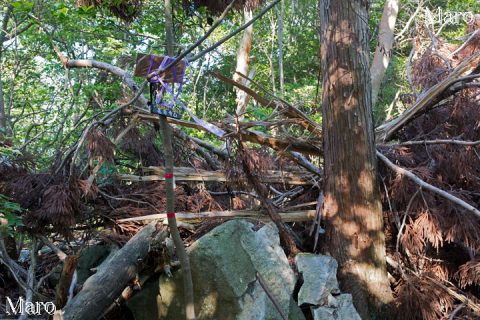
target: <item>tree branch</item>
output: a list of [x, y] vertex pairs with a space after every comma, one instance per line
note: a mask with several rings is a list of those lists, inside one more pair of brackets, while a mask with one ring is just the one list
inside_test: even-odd
[[435, 193], [444, 198], [458, 205], [467, 211], [473, 214], [478, 218], [480, 218], [480, 211], [471, 205], [447, 192], [436, 187], [422, 180], [411, 172], [394, 164], [384, 155], [377, 150], [376, 153], [377, 157], [381, 159], [387, 166], [398, 174], [406, 176], [421, 187], [425, 189]]

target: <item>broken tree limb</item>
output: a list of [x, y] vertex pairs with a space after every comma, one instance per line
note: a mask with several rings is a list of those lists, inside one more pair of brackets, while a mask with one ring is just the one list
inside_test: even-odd
[[480, 140], [473, 141], [469, 141], [450, 139], [438, 139], [436, 140], [427, 140], [407, 141], [399, 143], [389, 145], [393, 145], [407, 146], [412, 145], [425, 145], [444, 144], [450, 144], [466, 146], [473, 146], [480, 145]]
[[[137, 92], [141, 87], [136, 83], [131, 74], [120, 68], [116, 66], [103, 62], [95, 60], [68, 60], [64, 63], [66, 68], [94, 68], [107, 71], [121, 78], [124, 83], [134, 92]], [[147, 102], [146, 98], [139, 94], [138, 99], [142, 105], [146, 106]]]
[[306, 129], [319, 137], [321, 137], [322, 128], [320, 124], [311, 119], [304, 113], [295, 106], [292, 105], [282, 98], [276, 96], [270, 91], [266, 89], [257, 82], [243, 74], [236, 72], [241, 76], [250, 82], [258, 88], [272, 96], [276, 101], [281, 103], [280, 105], [285, 113], [289, 118], [295, 118], [300, 119], [300, 124]]
[[[228, 127], [227, 132], [231, 135], [240, 135], [242, 140], [245, 141], [256, 143], [267, 146], [278, 151], [284, 151], [286, 150], [315, 155], [322, 155], [322, 149], [318, 141], [308, 140], [304, 140], [290, 136], [285, 138], [274, 137], [263, 133], [245, 130], [243, 130], [239, 133], [234, 132], [234, 129]], [[196, 129], [206, 131], [202, 126], [192, 122], [170, 118], [166, 118], [169, 123]], [[158, 117], [153, 115], [145, 114], [140, 114], [138, 118], [145, 120], [158, 123]]]
[[249, 131], [245, 130], [241, 130], [239, 134], [232, 132], [233, 135], [241, 136], [242, 141], [254, 142], [259, 144], [268, 146], [273, 149], [277, 151], [294, 151], [314, 155], [322, 155], [322, 150], [320, 144], [314, 144], [318, 142], [318, 140], [314, 142], [315, 141], [309, 140], [309, 141], [290, 136], [282, 139], [282, 138], [275, 137], [259, 132]]
[[[152, 236], [156, 230], [155, 221], [146, 226], [133, 237], [127, 243], [122, 249], [118, 250], [104, 268], [88, 278], [84, 285], [82, 290], [67, 304], [64, 310], [64, 320], [72, 320], [95, 319], [99, 318], [102, 314], [113, 302], [119, 296], [130, 281], [135, 278], [136, 274], [140, 271], [143, 261], [146, 257], [151, 243], [154, 239]], [[156, 237], [159, 241], [163, 241], [167, 235], [166, 231], [161, 230]]]
[[67, 256], [65, 260], [59, 281], [56, 288], [55, 299], [55, 304], [57, 309], [61, 309], [64, 307], [68, 300], [69, 289], [71, 285], [72, 280], [76, 271], [76, 268], [78, 260], [78, 256], [75, 255], [71, 256]]
[[309, 171], [317, 175], [321, 176], [323, 175], [323, 171], [321, 168], [317, 167], [310, 162], [305, 156], [298, 152], [292, 151], [291, 151], [287, 153], [295, 162]]
[[480, 218], [480, 211], [471, 205], [464, 201], [437, 187], [434, 186], [422, 180], [413, 173], [403, 168], [396, 165], [392, 162], [384, 155], [377, 150], [376, 153], [377, 157], [381, 159], [387, 166], [398, 174], [406, 176], [421, 187], [425, 189], [435, 193], [444, 198], [458, 205], [467, 211], [473, 214], [478, 218]]
[[[312, 175], [305, 171], [292, 172], [290, 171], [283, 171], [269, 170], [259, 178], [262, 183], [296, 185], [311, 185], [315, 183], [312, 179]], [[209, 171], [187, 167], [175, 167], [173, 171], [176, 181], [206, 181], [227, 182], [227, 177], [224, 171]], [[130, 181], [164, 181], [165, 168], [161, 167], [149, 167], [144, 169], [145, 172], [153, 172], [153, 175], [141, 176], [123, 174], [117, 175], [121, 180]]]
[[[219, 73], [215, 72], [210, 72], [213, 76], [222, 81], [230, 84], [243, 91], [249, 95], [260, 104], [266, 107], [274, 108], [280, 106], [284, 111], [287, 116], [291, 118], [296, 118], [300, 119], [299, 124], [306, 129], [321, 138], [321, 125], [312, 120], [301, 111], [297, 108], [280, 98], [274, 96], [272, 100], [265, 98], [250, 88]], [[255, 84], [255, 82], [250, 78], [246, 76], [241, 73], [237, 72], [237, 73], [251, 83]]]
[[[257, 210], [231, 210], [227, 211], [212, 211], [196, 213], [184, 212], [176, 212], [177, 220], [180, 221], [190, 223], [199, 223], [207, 219], [215, 219], [219, 218], [226, 219], [245, 218], [259, 220], [265, 222], [270, 222], [271, 220], [267, 215]], [[302, 211], [278, 212], [283, 222], [293, 222], [312, 221], [315, 216], [316, 210], [304, 210]], [[144, 221], [162, 219], [166, 219], [166, 213], [159, 214], [155, 214], [137, 217], [126, 218], [117, 220], [118, 222]]]
[[480, 59], [480, 51], [465, 60], [452, 71], [446, 78], [435, 85], [425, 92], [414, 104], [398, 117], [393, 120], [379, 126], [375, 130], [377, 141], [385, 141], [388, 139], [397, 131], [412, 120], [416, 114], [420, 112], [423, 108], [431, 104], [432, 101], [453, 84], [457, 82], [459, 77], [463, 74], [474, 69], [477, 66]]
[[255, 168], [248, 159], [249, 155], [247, 147], [245, 143], [240, 140], [238, 142], [238, 153], [242, 155], [241, 160], [242, 167], [247, 181], [255, 191], [259, 197], [260, 202], [262, 206], [266, 211], [268, 215], [279, 231], [280, 240], [284, 247], [288, 255], [295, 256], [299, 251], [293, 238], [286, 228], [284, 223], [276, 208], [274, 206], [272, 202], [268, 197], [268, 190], [266, 186], [260, 182], [255, 171]]
[[210, 153], [208, 152], [197, 143], [189, 136], [181, 130], [174, 128], [173, 127], [173, 132], [175, 136], [181, 139], [199, 155], [204, 158], [206, 162], [213, 170], [217, 170], [221, 167], [219, 163], [216, 159], [212, 157]]

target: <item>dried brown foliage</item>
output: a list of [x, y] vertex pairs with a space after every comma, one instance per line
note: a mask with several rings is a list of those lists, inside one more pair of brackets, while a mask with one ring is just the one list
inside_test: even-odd
[[78, 180], [78, 187], [81, 192], [82, 196], [91, 201], [95, 200], [98, 195], [99, 189], [94, 183], [90, 184], [88, 180]]
[[115, 146], [105, 135], [102, 130], [97, 129], [93, 129], [87, 134], [86, 141], [86, 146], [89, 152], [90, 158], [100, 158], [106, 161], [113, 161], [114, 157]]
[[[400, 265], [405, 266], [416, 271], [421, 277], [411, 275], [407, 272], [397, 274], [396, 290], [400, 319], [439, 319], [447, 317], [455, 301], [445, 291], [422, 274], [437, 279], [456, 283], [466, 290], [465, 294], [480, 298], [479, 265], [477, 260], [468, 262], [470, 253], [480, 251], [480, 222], [478, 218], [451, 202], [428, 190], [420, 190], [418, 185], [403, 176], [393, 173], [380, 165], [380, 169], [388, 191], [384, 196], [385, 208], [391, 209], [393, 216], [386, 220], [387, 239], [391, 244], [387, 246], [390, 256], [395, 256]], [[444, 190], [476, 207], [480, 207], [480, 154], [478, 146], [468, 146], [452, 144], [418, 144], [416, 145], [398, 145], [382, 149], [394, 163], [409, 170], [425, 181]], [[449, 97], [445, 92], [441, 103], [430, 107], [408, 124], [399, 132], [397, 137], [400, 141], [449, 139], [475, 141], [480, 139], [480, 104], [478, 98], [480, 89], [472, 86], [461, 89]], [[415, 85], [424, 91], [433, 86], [448, 75], [449, 71], [479, 49], [480, 37], [476, 36], [450, 59], [448, 56], [459, 47], [438, 41], [435, 48], [427, 49], [413, 65], [413, 80]], [[392, 252], [395, 247], [399, 227], [396, 223], [395, 213], [402, 223], [404, 215], [408, 213], [400, 240], [400, 253]]]
[[[141, 161], [144, 166], [152, 166], [161, 164], [163, 162], [163, 158], [160, 152], [153, 142], [154, 137], [157, 133], [155, 131], [149, 130], [142, 134], [138, 128], [133, 128], [128, 131], [120, 143], [119, 148], [124, 152], [131, 154], [136, 157]], [[121, 125], [120, 128], [123, 126], [125, 125]]]
[[77, 6], [82, 6], [91, 7], [89, 6], [98, 7], [102, 7], [106, 8], [113, 14], [120, 19], [126, 22], [131, 22], [140, 15], [143, 2], [143, 0], [77, 0]]
[[67, 237], [71, 236], [70, 227], [75, 226], [77, 216], [79, 212], [80, 194], [78, 190], [73, 190], [64, 184], [50, 185], [43, 193], [41, 206], [26, 217], [26, 225], [36, 229], [42, 228], [46, 225], [51, 224], [56, 231], [61, 233]]
[[228, 184], [233, 186], [244, 187], [245, 183], [243, 167], [244, 160], [251, 170], [255, 175], [260, 176], [265, 173], [265, 172], [274, 168], [275, 160], [266, 152], [261, 150], [245, 149], [244, 152], [237, 152], [234, 154], [232, 154], [229, 160], [226, 164], [225, 168]]
[[[425, 277], [420, 277], [413, 275], [406, 275], [395, 289], [397, 308], [402, 311], [397, 313], [397, 319], [401, 320], [405, 319], [414, 320], [434, 320], [443, 319], [453, 307], [454, 299], [444, 289]], [[434, 278], [432, 273], [427, 275]]]
[[432, 54], [433, 49], [429, 48], [425, 54], [421, 58], [415, 62], [413, 70], [413, 80], [415, 85], [421, 87], [426, 90], [436, 84], [439, 80], [443, 80], [448, 74], [448, 67], [442, 59], [437, 55]]
[[475, 259], [463, 264], [455, 275], [455, 278], [458, 279], [459, 286], [462, 288], [466, 288], [467, 286], [476, 285], [480, 285], [480, 259]]

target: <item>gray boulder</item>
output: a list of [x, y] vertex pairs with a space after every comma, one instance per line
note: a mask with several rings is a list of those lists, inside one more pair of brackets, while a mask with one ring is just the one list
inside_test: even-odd
[[303, 283], [300, 289], [298, 297], [298, 305], [307, 304], [319, 307], [312, 309], [314, 320], [362, 320], [354, 307], [351, 294], [341, 294], [336, 276], [338, 264], [336, 260], [329, 256], [306, 253], [300, 253], [295, 259], [298, 271], [303, 275]]
[[329, 296], [339, 294], [340, 292], [336, 275], [338, 265], [336, 260], [329, 256], [304, 253], [300, 253], [295, 258], [298, 271], [302, 274], [304, 282], [299, 292], [298, 299], [298, 304], [301, 305], [305, 303], [315, 305], [324, 305], [328, 302]]
[[[274, 225], [268, 224], [257, 230], [253, 224], [243, 220], [232, 220], [217, 227], [194, 243], [188, 250], [192, 271], [197, 319], [247, 320], [254, 319], [282, 319], [256, 278], [257, 271], [265, 281], [270, 291], [289, 319], [305, 319], [292, 297], [292, 293], [296, 282], [296, 278], [280, 245], [278, 231]], [[140, 293], [126, 303], [132, 311], [136, 320], [169, 319], [184, 319], [183, 288], [181, 273], [177, 270], [170, 279], [162, 275], [158, 280], [148, 282]]]
[[328, 306], [324, 306], [313, 309], [314, 320], [361, 320], [361, 318], [353, 305], [352, 298], [351, 294], [341, 294], [335, 297], [335, 304]]

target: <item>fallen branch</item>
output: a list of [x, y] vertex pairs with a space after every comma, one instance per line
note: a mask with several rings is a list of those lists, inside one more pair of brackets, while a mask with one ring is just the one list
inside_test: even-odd
[[66, 254], [60, 249], [52, 243], [49, 239], [42, 235], [38, 235], [37, 233], [36, 237], [37, 237], [47, 246], [56, 254], [60, 261], [64, 261], [67, 257], [67, 254]]
[[[262, 183], [277, 184], [300, 185], [311, 185], [315, 183], [311, 178], [311, 174], [304, 172], [290, 172], [269, 170], [259, 178]], [[176, 181], [206, 181], [227, 182], [228, 180], [224, 171], [209, 171], [187, 167], [175, 167], [173, 170]], [[154, 175], [141, 176], [122, 174], [117, 175], [121, 180], [130, 181], [164, 181], [165, 168], [161, 167], [148, 167], [143, 170], [147, 172], [153, 172]]]
[[[177, 212], [176, 215], [178, 221], [182, 221], [190, 223], [199, 223], [207, 219], [215, 219], [220, 218], [224, 219], [245, 218], [258, 220], [266, 222], [272, 221], [269, 217], [260, 211], [248, 210], [232, 210], [230, 211], [215, 211], [195, 213], [183, 212]], [[278, 212], [283, 222], [292, 222], [311, 221], [315, 216], [315, 210], [306, 210], [302, 211]], [[144, 221], [162, 219], [166, 219], [166, 213], [159, 214], [155, 214], [137, 217], [126, 218], [117, 220], [119, 222]]]
[[[427, 275], [422, 275], [427, 279], [431, 281], [440, 287], [456, 299], [462, 302], [478, 315], [480, 312], [480, 306], [466, 296], [462, 294], [458, 293], [454, 290], [448, 287], [439, 281]], [[420, 278], [420, 276], [414, 271], [408, 268], [403, 267], [399, 263], [387, 255], [386, 260], [387, 264], [393, 268], [399, 270], [403, 277], [405, 277], [405, 272], [404, 274], [403, 268], [404, 268], [408, 271], [415, 276]]]
[[[280, 106], [285, 112], [285, 114], [291, 118], [298, 118], [300, 125], [317, 136], [321, 138], [321, 125], [312, 120], [297, 108], [280, 98], [276, 97], [272, 100], [265, 98], [250, 88], [219, 73], [215, 72], [210, 72], [213, 76], [222, 81], [228, 83], [245, 92], [260, 104], [266, 107], [274, 108]], [[255, 83], [253, 80], [239, 72], [235, 72], [250, 82]]]
[[449, 193], [434, 186], [422, 180], [411, 172], [392, 163], [388, 158], [378, 151], [376, 151], [376, 155], [390, 168], [398, 174], [406, 176], [421, 187], [425, 189], [435, 193], [444, 198], [458, 205], [467, 211], [473, 214], [478, 218], [480, 218], [480, 211], [474, 207], [462, 200], [454, 196]]
[[[239, 135], [243, 141], [246, 141], [265, 145], [277, 151], [294, 151], [314, 155], [320, 155], [322, 152], [321, 145], [313, 144], [315, 142], [311, 140], [308, 141], [293, 137], [281, 138], [275, 137], [258, 132], [243, 130], [239, 133], [237, 133], [231, 128], [227, 128], [228, 134], [226, 135]], [[197, 123], [181, 120], [171, 118], [167, 118], [168, 123], [210, 132]], [[140, 114], [138, 118], [150, 121], [158, 124], [158, 117], [153, 115], [145, 114]], [[195, 138], [194, 141], [198, 141]]]
[[458, 66], [443, 80], [432, 87], [417, 100], [414, 105], [409, 108], [397, 118], [384, 124], [383, 124], [376, 128], [376, 136], [378, 141], [385, 141], [389, 138], [397, 131], [406, 124], [411, 121], [418, 112], [428, 105], [432, 104], [432, 101], [454, 83], [458, 82], [460, 76], [465, 73], [475, 68], [480, 57], [480, 52], [476, 53], [465, 60]]
[[81, 291], [66, 305], [65, 309], [64, 320], [70, 320], [97, 319], [120, 295], [129, 282], [136, 277], [141, 268], [142, 264], [148, 253], [150, 245], [153, 241], [162, 241], [166, 238], [167, 234], [163, 229], [154, 238], [153, 235], [156, 230], [156, 223], [152, 222], [146, 226], [133, 237], [127, 243], [122, 249], [118, 250], [103, 269], [99, 270], [86, 281]]
[[475, 146], [480, 144], [480, 140], [474, 141], [468, 141], [449, 139], [438, 139], [436, 140], [426, 140], [420, 141], [422, 140], [414, 141], [408, 141], [395, 144], [391, 144], [394, 145], [406, 146], [413, 145], [421, 145], [442, 144], [453, 144], [467, 146]]
[[28, 278], [27, 271], [17, 264], [14, 260], [10, 258], [5, 247], [3, 238], [0, 232], [0, 263], [4, 264], [10, 272], [11, 274], [22, 289], [27, 290], [27, 283], [23, 280]]
[[[37, 265], [37, 255], [38, 251], [37, 244], [37, 238], [33, 237], [32, 242], [31, 253], [30, 251], [31, 256], [30, 265], [28, 270], [27, 285], [25, 296], [25, 304], [27, 305], [32, 304], [33, 300], [34, 289], [35, 283], [35, 269]], [[19, 318], [19, 320], [23, 320], [27, 319], [28, 314], [24, 311]]]

